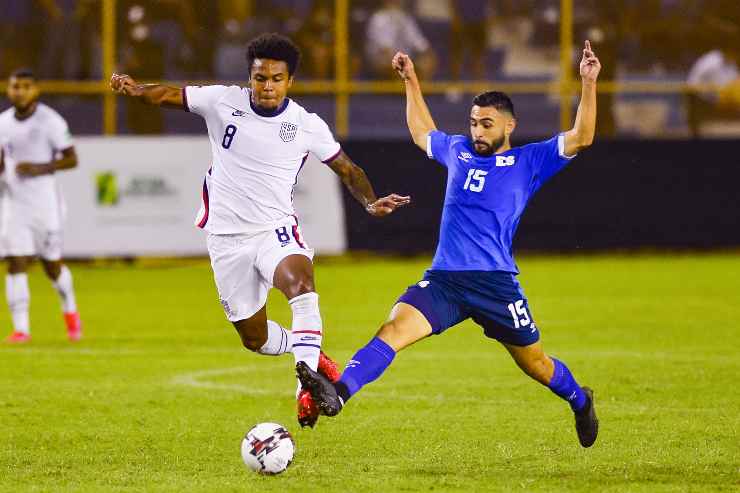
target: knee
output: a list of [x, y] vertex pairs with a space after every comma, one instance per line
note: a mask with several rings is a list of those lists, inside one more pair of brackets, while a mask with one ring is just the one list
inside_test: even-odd
[[259, 351], [264, 345], [266, 341], [262, 336], [250, 334], [240, 334], [241, 340], [244, 347], [249, 350], [255, 352]]
[[267, 340], [266, 327], [262, 328], [257, 326], [242, 327], [244, 328], [237, 327], [237, 331], [240, 337], [243, 346], [247, 349], [253, 352], [258, 352], [263, 347]]
[[27, 263], [26, 259], [22, 258], [8, 258], [8, 274], [12, 275], [17, 274], [25, 273], [27, 270]]
[[302, 295], [316, 291], [312, 277], [305, 275], [300, 276], [296, 276], [285, 290], [285, 295], [289, 300]]
[[57, 280], [61, 274], [62, 264], [59, 262], [43, 262], [43, 267], [46, 274], [49, 279], [53, 281]]

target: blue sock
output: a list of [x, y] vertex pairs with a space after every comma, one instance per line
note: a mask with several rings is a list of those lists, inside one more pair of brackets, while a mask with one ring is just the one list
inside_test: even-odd
[[563, 363], [555, 358], [551, 358], [554, 364], [554, 373], [550, 382], [549, 387], [551, 391], [563, 399], [569, 402], [571, 409], [575, 412], [582, 409], [587, 404], [586, 396], [582, 389], [575, 380], [567, 366]]
[[368, 344], [357, 352], [348, 363], [339, 381], [335, 384], [338, 394], [345, 402], [365, 385], [379, 378], [392, 362], [395, 356], [395, 351], [387, 344], [376, 336]]

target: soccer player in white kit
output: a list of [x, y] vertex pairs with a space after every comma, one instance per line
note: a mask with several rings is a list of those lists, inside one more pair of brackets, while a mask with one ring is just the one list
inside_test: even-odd
[[9, 77], [7, 93], [13, 107], [0, 114], [0, 142], [2, 149], [0, 159], [0, 171], [4, 185], [1, 234], [3, 251], [8, 263], [8, 273], [6, 277], [6, 295], [13, 324], [13, 332], [5, 341], [11, 343], [24, 343], [30, 340], [29, 308], [30, 296], [27, 274], [28, 265], [35, 256], [40, 257], [44, 270], [60, 296], [69, 340], [78, 341], [82, 334], [81, 323], [76, 304], [72, 275], [61, 259], [64, 206], [61, 194], [54, 176], [55, 172], [76, 167], [77, 158], [67, 123], [58, 113], [48, 106], [38, 101], [39, 91], [33, 73], [28, 70], [17, 70]]
[[[208, 232], [207, 244], [219, 297], [227, 317], [234, 325], [245, 348], [260, 354], [275, 355], [292, 352], [297, 362], [301, 361], [335, 381], [339, 376], [336, 365], [320, 351], [323, 329], [313, 275], [313, 252], [304, 241], [293, 206], [293, 189], [301, 169], [310, 152], [329, 166], [370, 215], [384, 216], [409, 203], [410, 198], [394, 194], [378, 199], [364, 172], [342, 150], [324, 121], [287, 97], [301, 54], [289, 38], [276, 34], [265, 34], [251, 41], [247, 48], [248, 87], [212, 85], [179, 88], [155, 84], [140, 85], [128, 75], [114, 74], [111, 80], [111, 89], [149, 104], [182, 109], [203, 116], [207, 125], [213, 156], [202, 187], [202, 205], [195, 224]], [[293, 313], [291, 332], [266, 317], [266, 303], [270, 287], [275, 287], [287, 297]], [[298, 390], [298, 420], [301, 426], [315, 426], [319, 411], [307, 390]]]

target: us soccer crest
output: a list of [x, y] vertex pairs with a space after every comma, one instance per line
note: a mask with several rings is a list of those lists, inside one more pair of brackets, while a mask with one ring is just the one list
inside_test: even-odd
[[298, 127], [294, 124], [287, 122], [282, 122], [280, 130], [280, 137], [284, 142], [288, 142], [293, 141], [296, 135]]

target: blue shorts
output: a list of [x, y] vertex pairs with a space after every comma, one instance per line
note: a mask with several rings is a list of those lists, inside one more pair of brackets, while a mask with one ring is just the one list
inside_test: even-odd
[[432, 327], [433, 334], [440, 334], [449, 328], [471, 317], [483, 329], [485, 335], [501, 342], [518, 346], [526, 346], [539, 341], [539, 332], [531, 315], [527, 300], [514, 274], [500, 271], [452, 271], [430, 270], [425, 273], [424, 279], [408, 288], [398, 301], [414, 306], [426, 317]]

